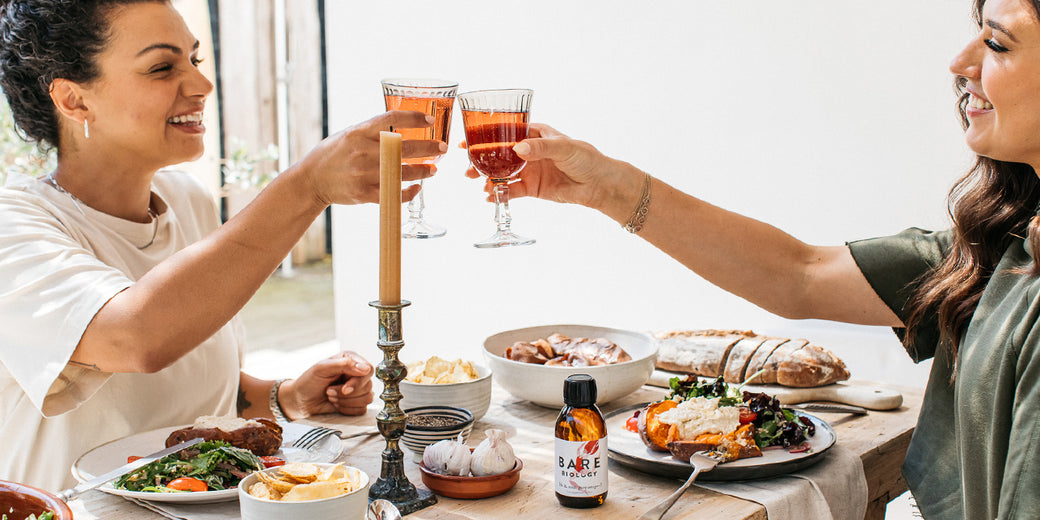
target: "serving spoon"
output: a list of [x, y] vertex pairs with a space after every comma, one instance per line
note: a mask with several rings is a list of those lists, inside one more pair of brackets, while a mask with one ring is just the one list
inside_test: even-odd
[[367, 510], [366, 520], [401, 520], [402, 516], [396, 506], [391, 502], [384, 499], [377, 499], [371, 502]]
[[700, 473], [714, 469], [720, 461], [710, 455], [705, 451], [692, 453], [689, 461], [693, 469], [692, 473], [679, 489], [639, 517], [638, 520], [660, 520], [664, 515], [685, 491], [689, 488]]

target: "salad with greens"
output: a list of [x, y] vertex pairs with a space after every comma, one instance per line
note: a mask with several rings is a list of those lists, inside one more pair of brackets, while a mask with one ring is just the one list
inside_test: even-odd
[[174, 492], [222, 490], [235, 488], [242, 479], [254, 471], [264, 468], [263, 461], [250, 451], [235, 447], [225, 441], [206, 441], [152, 462], [132, 472], [118, 478], [113, 484], [115, 488], [129, 491], [150, 492]]
[[[45, 511], [38, 516], [35, 514], [31, 514], [24, 520], [53, 520], [54, 516], [54, 513], [50, 511]], [[6, 514], [2, 514], [4, 515], [0, 515], [0, 520], [7, 520], [8, 518]]]
[[759, 448], [773, 446], [782, 446], [796, 452], [801, 449], [808, 449], [806, 444], [807, 438], [815, 435], [815, 425], [807, 417], [795, 414], [791, 409], [782, 408], [778, 399], [767, 394], [742, 391], [743, 385], [731, 387], [721, 377], [701, 383], [697, 377], [691, 375], [684, 378], [674, 377], [669, 382], [671, 391], [666, 398], [680, 401], [696, 397], [719, 398], [719, 406], [737, 406], [741, 408], [740, 420], [741, 424], [754, 423], [754, 441]]

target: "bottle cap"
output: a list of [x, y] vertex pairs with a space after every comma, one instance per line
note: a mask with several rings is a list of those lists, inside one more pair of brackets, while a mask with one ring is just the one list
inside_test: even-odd
[[587, 374], [574, 374], [566, 378], [564, 384], [564, 401], [566, 405], [576, 407], [587, 407], [595, 404], [597, 397], [597, 388], [595, 379], [591, 376]]

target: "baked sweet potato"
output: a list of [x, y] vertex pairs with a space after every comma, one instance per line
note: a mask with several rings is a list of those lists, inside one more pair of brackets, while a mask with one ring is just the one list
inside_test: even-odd
[[664, 452], [668, 451], [668, 442], [675, 439], [675, 428], [671, 425], [661, 423], [658, 417], [660, 413], [676, 407], [677, 403], [671, 399], [649, 404], [638, 416], [638, 427], [641, 439], [651, 450]]
[[265, 418], [253, 419], [249, 422], [241, 421], [229, 421], [224, 418], [200, 418], [192, 427], [182, 428], [171, 433], [166, 441], [166, 446], [169, 447], [191, 439], [200, 438], [207, 440], [219, 440], [227, 442], [234, 446], [249, 450], [258, 456], [269, 456], [277, 452], [282, 443], [282, 428], [275, 422]]
[[678, 440], [667, 443], [667, 447], [674, 457], [681, 460], [688, 460], [693, 453], [700, 451], [713, 451], [722, 456], [726, 461], [730, 461], [745, 458], [761, 456], [761, 452], [754, 440], [754, 424], [744, 424], [737, 429], [725, 435], [717, 434], [703, 434], [692, 440]]

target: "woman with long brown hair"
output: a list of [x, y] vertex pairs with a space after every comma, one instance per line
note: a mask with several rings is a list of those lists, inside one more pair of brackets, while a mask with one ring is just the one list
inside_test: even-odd
[[949, 197], [953, 228], [936, 233], [912, 228], [897, 235], [834, 246], [812, 246], [764, 223], [718, 208], [679, 191], [631, 165], [602, 155], [592, 145], [571, 139], [547, 125], [532, 125], [532, 137], [513, 147], [528, 163], [511, 194], [590, 206], [607, 215], [716, 285], [786, 318], [813, 318], [893, 327], [915, 361], [934, 358], [919, 422], [902, 470], [925, 518], [1040, 518], [1040, 464], [1034, 450], [1040, 449], [1040, 251], [1040, 57], [1040, 2], [1025, 0], [977, 0], [978, 33], [952, 61], [968, 145], [979, 156], [973, 169], [953, 187]]

